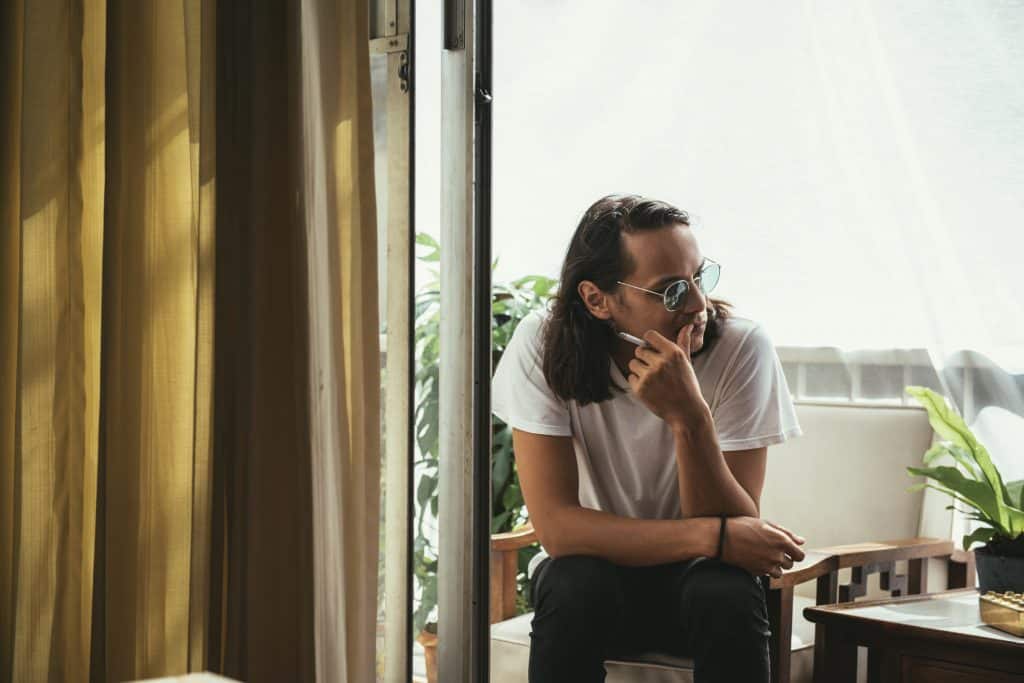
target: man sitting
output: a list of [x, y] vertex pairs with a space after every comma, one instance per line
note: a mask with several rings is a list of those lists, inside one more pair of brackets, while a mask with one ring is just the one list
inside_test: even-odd
[[653, 650], [694, 658], [696, 683], [769, 681], [768, 624], [763, 575], [776, 576], [804, 556], [799, 535], [759, 517], [759, 501], [766, 473], [767, 447], [801, 434], [782, 369], [770, 338], [758, 323], [731, 314], [729, 303], [709, 298], [722, 268], [701, 253], [686, 213], [666, 203], [635, 196], [608, 196], [588, 208], [570, 242], [551, 310], [530, 314], [518, 326], [496, 370], [492, 389], [494, 413], [512, 427], [517, 469], [527, 508], [543, 549], [530, 565], [534, 609], [529, 669], [531, 683], [604, 681], [604, 659]]

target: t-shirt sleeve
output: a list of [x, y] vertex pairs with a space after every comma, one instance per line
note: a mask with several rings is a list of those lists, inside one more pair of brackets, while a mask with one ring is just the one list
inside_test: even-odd
[[783, 369], [771, 339], [762, 326], [756, 325], [745, 337], [723, 379], [722, 397], [713, 416], [721, 451], [743, 450], [778, 444], [802, 434]]
[[492, 412], [511, 427], [524, 431], [543, 435], [558, 436], [571, 436], [571, 423], [567, 404], [556, 396], [547, 383], [543, 373], [541, 358], [541, 334], [544, 320], [540, 312], [533, 312], [524, 318], [516, 328], [497, 366], [492, 381]]

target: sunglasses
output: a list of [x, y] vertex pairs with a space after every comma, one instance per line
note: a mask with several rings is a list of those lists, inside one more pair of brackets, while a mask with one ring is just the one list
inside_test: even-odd
[[[675, 311], [683, 306], [690, 291], [690, 284], [685, 278], [670, 283], [661, 291], [654, 291], [621, 281], [617, 281], [618, 284], [633, 288], [662, 298], [665, 308], [669, 311]], [[717, 286], [721, 273], [721, 264], [706, 258], [700, 269], [693, 279], [703, 294], [707, 295]]]

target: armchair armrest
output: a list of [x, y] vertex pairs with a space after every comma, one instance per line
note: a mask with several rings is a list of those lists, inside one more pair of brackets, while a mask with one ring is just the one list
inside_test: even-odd
[[967, 562], [966, 554], [962, 553], [958, 556], [951, 541], [933, 538], [918, 538], [876, 542], [869, 542], [827, 547], [807, 551], [805, 559], [784, 572], [781, 578], [772, 578], [769, 587], [773, 589], [796, 586], [810, 580], [825, 576], [844, 568], [855, 568], [890, 563], [900, 560], [919, 560], [938, 557], [949, 557], [955, 561]]
[[491, 535], [490, 572], [490, 623], [495, 623], [515, 616], [516, 576], [518, 572], [518, 550], [538, 542], [538, 538], [531, 523], [527, 523], [513, 531]]
[[954, 552], [954, 544], [949, 540], [916, 537], [914, 538], [877, 542], [869, 542], [836, 546], [819, 549], [821, 553], [835, 555], [839, 561], [839, 568], [855, 567], [875, 563], [952, 556]]
[[517, 550], [532, 544], [538, 542], [537, 536], [532, 524], [528, 522], [522, 526], [510, 532], [500, 533], [491, 535], [491, 551], [506, 551]]
[[783, 577], [770, 579], [769, 589], [778, 589], [786, 587], [793, 587], [839, 570], [839, 560], [835, 555], [819, 551], [806, 551], [804, 560], [794, 563], [793, 567], [783, 571]]

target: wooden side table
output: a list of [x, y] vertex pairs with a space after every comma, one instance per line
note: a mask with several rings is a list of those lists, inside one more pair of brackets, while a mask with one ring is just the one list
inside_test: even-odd
[[868, 681], [890, 683], [1010, 683], [1024, 681], [1024, 639], [987, 626], [981, 620], [976, 589], [970, 588], [925, 595], [915, 595], [876, 601], [809, 607], [804, 610], [806, 619], [822, 626], [821, 642], [816, 643], [814, 683], [852, 683], [857, 680], [857, 646], [868, 647]]

